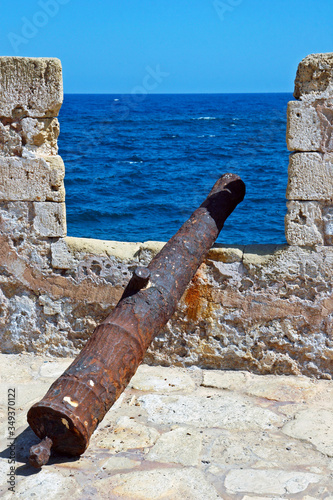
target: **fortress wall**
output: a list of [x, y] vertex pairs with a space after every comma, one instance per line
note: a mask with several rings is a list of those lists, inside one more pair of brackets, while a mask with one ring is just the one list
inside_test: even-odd
[[[295, 84], [295, 100], [288, 104], [287, 144], [291, 152], [287, 193], [288, 211], [285, 221], [288, 246], [265, 245], [228, 247], [214, 246], [183, 296], [177, 312], [153, 343], [144, 360], [151, 364], [186, 366], [193, 365], [208, 368], [251, 370], [258, 373], [303, 374], [325, 378], [333, 377], [333, 294], [332, 290], [333, 264], [333, 156], [331, 133], [333, 121], [333, 54], [310, 55], [300, 63]], [[3, 353], [15, 353], [26, 351], [64, 356], [76, 354], [90, 336], [96, 326], [112, 309], [119, 299], [134, 266], [147, 264], [164, 244], [159, 242], [129, 243], [66, 237], [66, 222], [63, 160], [57, 154], [57, 138], [59, 134], [58, 114], [62, 101], [62, 78], [60, 61], [56, 59], [1, 57], [0, 62], [0, 344]]]

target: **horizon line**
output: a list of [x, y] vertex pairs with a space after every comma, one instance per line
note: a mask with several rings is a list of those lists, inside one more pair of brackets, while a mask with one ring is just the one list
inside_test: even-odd
[[[278, 92], [173, 92], [153, 93], [141, 94], [145, 96], [160, 95], [236, 95], [269, 94], [293, 94], [293, 91], [283, 91]], [[64, 92], [64, 95], [125, 95], [137, 95], [133, 93], [116, 92]]]

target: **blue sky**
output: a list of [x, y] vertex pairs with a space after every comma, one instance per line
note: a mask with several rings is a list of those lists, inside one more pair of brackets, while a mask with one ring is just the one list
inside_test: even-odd
[[309, 53], [333, 51], [333, 0], [108, 0], [16, 0], [2, 3], [0, 25], [0, 55], [59, 57], [63, 63], [65, 93], [129, 93], [142, 90], [157, 93], [193, 93], [266, 92], [292, 92], [298, 62]]

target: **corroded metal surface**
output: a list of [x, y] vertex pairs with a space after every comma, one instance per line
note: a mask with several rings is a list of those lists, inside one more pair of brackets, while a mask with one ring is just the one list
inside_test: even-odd
[[52, 441], [50, 438], [46, 437], [37, 445], [35, 445], [30, 448], [30, 453], [29, 462], [33, 467], [38, 468], [47, 463], [49, 459], [51, 453]]
[[84, 348], [67, 370], [54, 382], [43, 399], [32, 407], [28, 413], [28, 422], [36, 434], [42, 439], [48, 437], [52, 439], [54, 449], [61, 453], [71, 455], [81, 455], [87, 447], [92, 434], [103, 417], [125, 388], [141, 363], [148, 347], [154, 338], [176, 310], [177, 304], [219, 233], [226, 219], [245, 195], [245, 185], [237, 175], [225, 174], [216, 183], [205, 201], [192, 215], [149, 264], [147, 272], [142, 268], [136, 270], [120, 301], [113, 311], [96, 329]]

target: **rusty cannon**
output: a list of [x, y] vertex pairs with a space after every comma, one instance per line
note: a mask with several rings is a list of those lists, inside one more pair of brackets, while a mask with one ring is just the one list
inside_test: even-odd
[[47, 463], [52, 449], [61, 454], [75, 456], [81, 455], [87, 448], [92, 434], [105, 415], [126, 387], [142, 361], [151, 342], [173, 314], [186, 288], [215, 241], [227, 218], [243, 199], [245, 194], [245, 184], [236, 174], [225, 174], [217, 181], [206, 199], [153, 259], [147, 267], [137, 267], [119, 302], [108, 317], [97, 327], [81, 352], [64, 373], [53, 383], [43, 399], [31, 407], [27, 416], [28, 422], [35, 433], [42, 441], [30, 449], [30, 464], [38, 468]]

